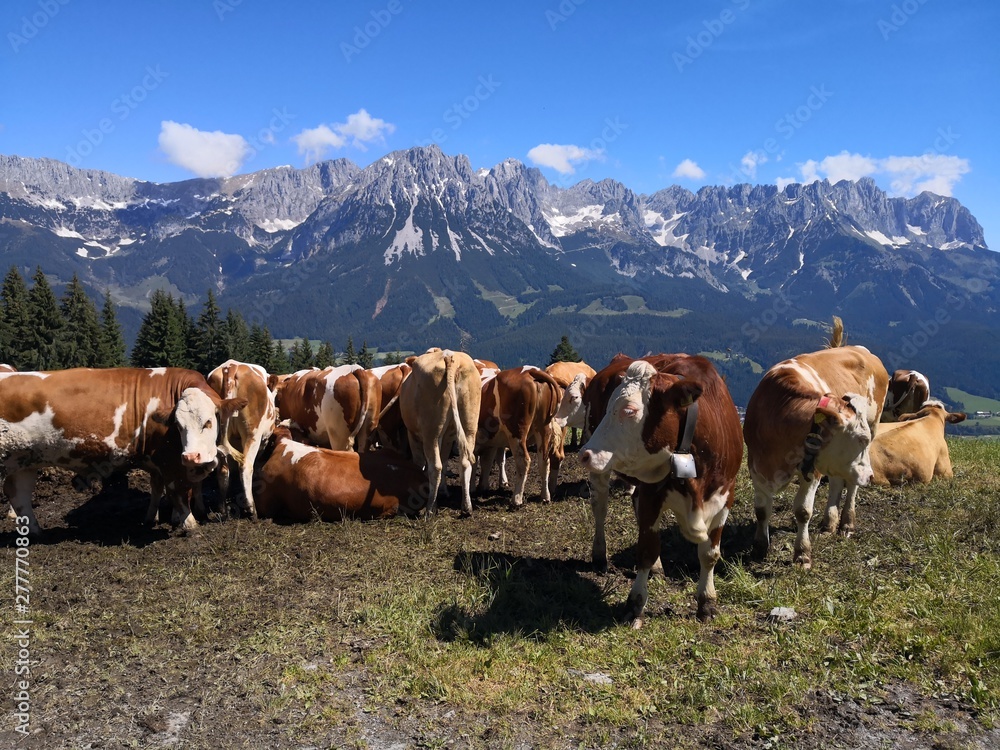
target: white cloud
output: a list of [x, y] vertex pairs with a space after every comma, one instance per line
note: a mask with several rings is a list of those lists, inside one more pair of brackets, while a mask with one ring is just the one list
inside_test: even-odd
[[767, 155], [762, 152], [748, 151], [741, 159], [741, 164], [743, 169], [743, 173], [751, 179], [755, 179], [758, 165], [766, 163], [768, 159]]
[[883, 169], [891, 178], [890, 189], [895, 193], [903, 195], [915, 195], [925, 190], [944, 196], [951, 196], [954, 187], [964, 174], [970, 171], [969, 160], [955, 156], [938, 154], [926, 154], [919, 156], [890, 156], [882, 161]]
[[672, 176], [676, 178], [681, 178], [697, 180], [703, 179], [706, 175], [705, 171], [699, 167], [697, 163], [690, 159], [684, 159], [675, 169]]
[[783, 191], [786, 186], [800, 181], [796, 178], [792, 177], [779, 177], [775, 180], [779, 191]]
[[563, 174], [571, 174], [575, 171], [573, 165], [597, 159], [602, 160], [604, 156], [603, 150], [588, 149], [573, 145], [541, 144], [530, 149], [527, 155], [533, 163], [552, 168]]
[[190, 171], [200, 177], [227, 177], [236, 173], [250, 153], [249, 143], [241, 136], [236, 134], [227, 134], [220, 131], [201, 131], [188, 124], [183, 124], [171, 121], [162, 121], [158, 142], [160, 147], [170, 162]]
[[326, 125], [319, 125], [318, 127], [304, 130], [290, 139], [298, 146], [299, 153], [310, 163], [318, 161], [324, 157], [330, 150], [343, 147], [346, 141], [343, 137], [334, 132]]
[[356, 148], [363, 151], [367, 150], [366, 144], [378, 141], [384, 142], [386, 134], [391, 134], [395, 129], [395, 125], [371, 116], [363, 107], [358, 112], [348, 115], [345, 123], [335, 123], [331, 125], [321, 124], [315, 128], [306, 129], [291, 138], [298, 148], [300, 155], [304, 156], [307, 162], [314, 162], [323, 158], [332, 150], [342, 148], [349, 142]]
[[[879, 159], [843, 151], [839, 154], [826, 157], [820, 161], [812, 160], [799, 164], [802, 182], [809, 183], [819, 179], [828, 179], [832, 184], [844, 179], [854, 181], [866, 176], [883, 176], [888, 178], [890, 190], [893, 194], [911, 196], [926, 190], [944, 196], [950, 196], [955, 186], [970, 169], [969, 160], [955, 156], [931, 153], [918, 156], [891, 156]], [[779, 188], [788, 183], [785, 178], [778, 178]]]

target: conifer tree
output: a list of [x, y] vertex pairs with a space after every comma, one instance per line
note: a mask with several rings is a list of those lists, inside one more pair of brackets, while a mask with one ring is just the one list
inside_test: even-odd
[[314, 360], [314, 366], [323, 369], [333, 366], [336, 358], [332, 345], [329, 341], [324, 341], [317, 350]]
[[289, 364], [293, 372], [303, 369], [314, 367], [314, 356], [309, 340], [304, 337], [294, 343], [289, 355]]
[[403, 363], [405, 359], [398, 348], [393, 352], [387, 353], [384, 359], [384, 365], [397, 365]]
[[178, 297], [175, 304], [175, 314], [178, 326], [177, 345], [182, 353], [175, 361], [178, 363], [170, 366], [183, 367], [196, 370], [199, 357], [196, 346], [196, 322], [188, 313], [183, 299]]
[[75, 273], [63, 296], [61, 303], [61, 313], [65, 323], [58, 342], [58, 358], [62, 366], [67, 368], [80, 367], [93, 367], [97, 365], [101, 331], [94, 304], [85, 292]]
[[576, 351], [569, 341], [568, 336], [563, 335], [559, 343], [550, 356], [550, 360], [549, 364], [562, 361], [569, 362], [578, 362], [582, 360], [580, 356]]
[[39, 265], [33, 277], [33, 285], [28, 295], [28, 313], [31, 323], [29, 348], [35, 353], [35, 359], [30, 369], [41, 370], [50, 370], [62, 367], [59, 357], [59, 341], [65, 324], [56, 298], [42, 270]]
[[354, 346], [352, 337], [349, 335], [344, 355], [344, 364], [357, 364], [357, 355]]
[[201, 313], [197, 318], [190, 341], [192, 365], [205, 375], [228, 358], [228, 351], [225, 326], [220, 316], [221, 312], [215, 299], [214, 294], [210, 288]]
[[3, 309], [3, 324], [0, 328], [0, 361], [9, 364], [19, 370], [31, 370], [36, 356], [30, 349], [31, 322], [28, 307], [28, 290], [23, 278], [17, 268], [12, 266], [5, 277], [0, 295]]
[[100, 334], [97, 350], [97, 367], [122, 367], [127, 365], [126, 347], [121, 327], [117, 320], [116, 310], [110, 292], [106, 292], [101, 313]]
[[187, 362], [186, 330], [188, 326], [187, 316], [182, 303], [176, 304], [171, 294], [158, 290], [153, 293], [150, 312], [145, 316], [140, 327], [132, 353], [132, 365], [138, 367], [154, 367], [163, 366], [184, 367]]
[[293, 371], [291, 367], [287, 353], [280, 341], [275, 340], [271, 349], [271, 353], [268, 366], [266, 368], [270, 374], [286, 374]]
[[374, 362], [374, 352], [370, 351], [366, 341], [363, 341], [362, 347], [358, 357], [358, 364], [366, 369], [370, 369]]
[[240, 313], [230, 308], [227, 313], [224, 325], [224, 334], [226, 354], [226, 359], [234, 359], [241, 362], [251, 361], [251, 333], [244, 319]]
[[250, 332], [249, 353], [246, 361], [257, 364], [263, 367], [270, 373], [275, 373], [278, 371], [272, 369], [272, 359], [274, 355], [274, 348], [270, 333], [267, 327], [262, 327], [259, 323], [254, 323], [251, 328]]

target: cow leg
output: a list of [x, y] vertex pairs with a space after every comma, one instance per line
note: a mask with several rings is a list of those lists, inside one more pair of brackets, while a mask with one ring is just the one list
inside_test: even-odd
[[220, 451], [220, 457], [219, 464], [216, 470], [216, 479], [222, 506], [222, 511], [223, 517], [227, 515], [228, 502], [227, 501], [231, 479], [231, 472], [230, 459], [228, 454]]
[[824, 523], [823, 530], [832, 533], [837, 533], [841, 520], [840, 506], [845, 484], [845, 480], [835, 477], [829, 477], [828, 500]]
[[435, 440], [425, 447], [429, 454], [425, 456], [429, 490], [426, 518], [436, 513], [438, 492], [441, 484], [443, 469], [443, 465], [441, 457], [441, 451], [439, 443]]
[[525, 489], [531, 462], [530, 455], [527, 446], [527, 436], [511, 447], [515, 465], [515, 477], [513, 498], [512, 502], [515, 507], [523, 506]]
[[171, 522], [175, 526], [182, 526], [187, 532], [197, 529], [199, 525], [191, 509], [192, 503], [196, 505], [200, 503], [200, 490], [190, 486], [185, 486], [181, 488], [171, 485], [167, 485], [172, 497], [173, 512]]
[[459, 450], [462, 482], [462, 508], [464, 514], [472, 515], [471, 487], [474, 459], [474, 437], [464, 446], [459, 446]]
[[639, 531], [637, 545], [637, 572], [627, 602], [627, 614], [632, 620], [633, 627], [640, 627], [642, 623], [641, 617], [648, 599], [648, 581], [651, 568], [659, 559], [661, 543], [660, 544], [659, 520], [662, 509], [662, 500], [656, 501], [641, 493], [637, 506], [636, 513]]
[[150, 493], [150, 501], [144, 521], [145, 525], [152, 526], [156, 525], [159, 509], [160, 500], [163, 494], [163, 482], [161, 477], [154, 471], [149, 471]]
[[714, 568], [721, 556], [720, 545], [723, 526], [721, 525], [709, 531], [709, 540], [698, 544], [698, 553], [700, 565], [700, 576], [697, 591], [697, 616], [700, 621], [705, 622], [710, 620], [715, 616], [717, 597], [714, 582]]
[[[550, 476], [551, 458], [550, 454], [551, 446], [551, 439], [547, 440], [544, 428], [543, 432], [537, 435], [535, 443], [537, 447], [537, 459], [539, 466], [539, 471], [541, 487], [541, 499], [543, 503], [551, 503], [552, 489], [550, 486]], [[563, 436], [560, 431], [559, 436]]]
[[595, 528], [592, 549], [592, 562], [596, 570], [600, 572], [606, 572], [608, 568], [605, 528], [608, 505], [610, 478], [610, 473], [592, 474], [590, 479], [591, 491], [591, 507], [594, 517]]
[[37, 478], [37, 470], [21, 470], [12, 473], [4, 480], [3, 489], [15, 513], [15, 518], [26, 518], [27, 522], [29, 535], [39, 535], [41, 530], [33, 511], [32, 502], [34, 489]]
[[[636, 493], [637, 485], [626, 484], [626, 488], [631, 497], [634, 514], [636, 518], [637, 528], [639, 523], [639, 515], [638, 494]], [[666, 578], [661, 559], [659, 557], [654, 561], [650, 570], [650, 575], [659, 575]]]
[[847, 537], [851, 536], [855, 529], [856, 516], [855, 503], [858, 490], [858, 485], [853, 482], [848, 482], [844, 496], [843, 505], [843, 513], [840, 525], [838, 530], [841, 535]]
[[256, 457], [261, 446], [263, 435], [256, 432], [248, 442], [244, 458], [244, 462], [241, 468], [241, 474], [244, 490], [243, 498], [241, 502], [242, 508], [249, 513], [251, 519], [257, 520], [258, 516], [253, 493], [253, 476]]
[[192, 488], [190, 495], [190, 505], [192, 513], [195, 517], [207, 520], [207, 512], [203, 497], [201, 481]]
[[477, 494], [486, 494], [489, 490], [489, 476], [495, 463], [497, 463], [497, 449], [493, 447], [485, 447], [480, 454], [478, 462], [479, 473], [477, 485]]
[[498, 461], [499, 465], [499, 484], [498, 489], [509, 489], [510, 485], [506, 470], [506, 448], [500, 448], [499, 459]]
[[754, 503], [756, 519], [756, 528], [752, 552], [754, 559], [761, 560], [766, 559], [769, 549], [769, 521], [772, 514], [774, 494], [761, 486], [754, 481]]
[[809, 479], [803, 479], [796, 494], [793, 507], [797, 526], [797, 534], [794, 549], [794, 562], [801, 565], [803, 570], [809, 570], [811, 566], [811, 544], [809, 536], [809, 525], [813, 511], [816, 492], [820, 482], [819, 477]]

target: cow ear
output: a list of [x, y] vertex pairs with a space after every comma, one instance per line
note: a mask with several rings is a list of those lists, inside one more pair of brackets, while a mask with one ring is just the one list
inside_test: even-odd
[[832, 421], [838, 423], [843, 423], [843, 419], [838, 405], [836, 401], [831, 401], [828, 403], [817, 407], [814, 417], [814, 421], [819, 424], [828, 421]]
[[160, 425], [167, 425], [171, 423], [174, 415], [174, 409], [160, 408], [150, 414], [148, 418]]
[[417, 358], [418, 357], [414, 355], [410, 355], [412, 356], [407, 357], [405, 361], [408, 366], [412, 367], [414, 362]]
[[954, 424], [959, 423], [966, 420], [968, 414], [959, 412], [960, 413], [947, 413], [945, 418], [946, 422]]
[[900, 415], [896, 418], [898, 422], [904, 422], [913, 421], [918, 419], [924, 415], [920, 412], [915, 413], [909, 413]]
[[269, 374], [267, 381], [267, 387], [273, 394], [279, 381], [279, 376], [275, 374]]
[[653, 391], [664, 391], [669, 405], [674, 408], [685, 408], [689, 406], [701, 396], [704, 388], [697, 382], [690, 380], [679, 380], [671, 384], [668, 378], [659, 375], [653, 378]]
[[248, 399], [244, 398], [235, 398], [231, 399], [223, 399], [218, 408], [220, 419], [227, 420], [236, 414], [240, 410], [244, 408], [249, 404]]

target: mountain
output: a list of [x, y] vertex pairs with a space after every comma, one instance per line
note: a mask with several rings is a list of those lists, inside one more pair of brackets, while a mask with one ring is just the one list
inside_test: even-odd
[[948, 384], [1000, 396], [997, 356], [998, 265], [974, 216], [955, 199], [924, 193], [911, 199], [888, 197], [869, 179], [805, 185], [706, 187], [694, 193], [675, 186], [644, 196], [613, 180], [584, 180], [566, 189], [550, 184], [539, 171], [510, 158], [486, 171], [433, 146], [393, 152], [363, 169], [342, 158], [301, 169], [282, 167], [229, 178], [155, 184], [42, 159], [0, 156], [0, 254], [29, 273], [39, 263], [57, 286], [75, 272], [94, 290], [108, 290], [133, 313], [133, 327], [154, 287], [166, 289], [195, 305], [209, 287], [253, 322], [267, 323], [276, 336], [367, 340], [385, 350], [420, 350], [431, 344], [463, 346], [503, 362], [542, 361], [565, 333], [584, 356], [598, 364], [617, 351], [707, 351], [717, 358], [735, 393], [744, 402], [762, 366], [823, 343], [822, 327], [834, 313], [844, 317], [852, 341], [865, 342], [891, 367], [917, 367]]

